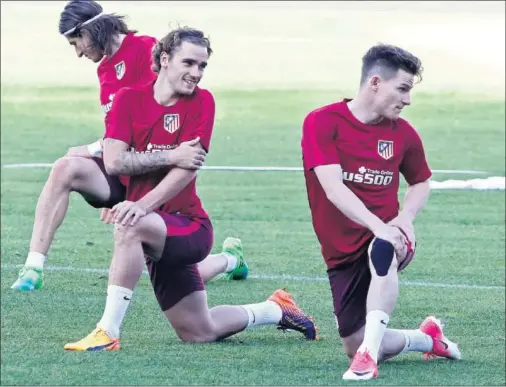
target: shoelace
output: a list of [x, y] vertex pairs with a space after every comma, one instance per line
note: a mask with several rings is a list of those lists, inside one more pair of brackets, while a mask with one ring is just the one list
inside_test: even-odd
[[370, 357], [369, 352], [367, 349], [364, 353], [357, 352], [357, 354], [355, 358], [354, 358], [350, 369], [353, 371], [361, 371], [366, 369], [369, 364]]
[[366, 350], [364, 353], [357, 353], [360, 355], [357, 358], [357, 362], [365, 364], [367, 364], [369, 361], [368, 357], [366, 356], [367, 354], [370, 358], [369, 351]]

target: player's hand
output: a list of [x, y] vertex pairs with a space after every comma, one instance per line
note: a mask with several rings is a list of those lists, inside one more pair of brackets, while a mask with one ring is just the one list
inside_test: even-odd
[[109, 208], [102, 208], [100, 216], [100, 220], [105, 223], [108, 224], [110, 224], [113, 219], [113, 214]]
[[411, 218], [400, 213], [399, 215], [388, 223], [388, 225], [395, 226], [401, 229], [404, 233], [408, 240], [411, 244], [412, 248], [414, 248], [416, 240], [413, 223]]
[[117, 204], [111, 209], [113, 216], [113, 223], [118, 223], [124, 226], [131, 225], [129, 226], [134, 226], [140, 218], [146, 215], [146, 209], [142, 208], [138, 203], [129, 201], [124, 201]]
[[389, 225], [385, 225], [374, 232], [375, 237], [390, 242], [393, 246], [397, 256], [400, 257], [404, 257], [407, 252], [408, 241], [404, 234], [396, 227]]
[[93, 157], [90, 154], [86, 145], [81, 145], [83, 146], [70, 147], [65, 155], [65, 156], [72, 157], [82, 157], [89, 158]]
[[205, 162], [206, 154], [205, 150], [198, 146], [200, 142], [200, 138], [198, 137], [192, 140], [183, 142], [177, 147], [169, 151], [170, 157], [169, 159], [171, 164], [183, 169], [193, 170], [197, 170], [201, 168]]

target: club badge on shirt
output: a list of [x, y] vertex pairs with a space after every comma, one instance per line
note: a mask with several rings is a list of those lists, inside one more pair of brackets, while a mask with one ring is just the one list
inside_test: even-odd
[[393, 156], [394, 152], [394, 143], [393, 141], [379, 140], [378, 143], [378, 154], [383, 158], [387, 160], [389, 159]]
[[115, 65], [117, 79], [119, 80], [122, 79], [126, 71], [126, 66], [124, 61], [122, 61]]
[[179, 114], [168, 114], [164, 115], [164, 129], [170, 133], [172, 134], [173, 133], [179, 129], [180, 122], [179, 118]]

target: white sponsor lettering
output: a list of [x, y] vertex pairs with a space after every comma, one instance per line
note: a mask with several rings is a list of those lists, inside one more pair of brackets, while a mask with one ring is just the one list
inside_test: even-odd
[[166, 150], [170, 150], [175, 148], [178, 146], [176, 145], [160, 144], [156, 144], [148, 143], [148, 144], [145, 151], [138, 151], [133, 147], [130, 148], [130, 151], [137, 153], [143, 154], [144, 153], [151, 153], [158, 152]]
[[358, 172], [351, 172], [343, 171], [343, 180], [346, 181], [370, 185], [381, 185], [385, 186], [390, 184], [393, 179], [393, 171], [377, 170], [370, 169], [362, 166], [358, 170]]

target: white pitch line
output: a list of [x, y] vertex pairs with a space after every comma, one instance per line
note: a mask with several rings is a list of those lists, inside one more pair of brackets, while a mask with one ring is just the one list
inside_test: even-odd
[[[209, 170], [232, 171], [303, 171], [303, 167], [299, 167], [255, 166], [203, 166], [202, 169]], [[19, 164], [6, 164], [2, 167], [8, 169], [27, 168], [48, 168], [52, 167], [53, 163], [21, 163]], [[464, 170], [432, 170], [433, 173], [442, 174], [468, 174], [477, 175], [490, 174], [486, 171]]]
[[[505, 290], [505, 286], [474, 285], [470, 284], [452, 284], [438, 283], [422, 282], [400, 281], [400, 284], [407, 286], [420, 287], [447, 288], [472, 289], [487, 290]], [[327, 282], [329, 278], [323, 277], [293, 276], [289, 275], [266, 275], [261, 274], [257, 275], [249, 275], [247, 278], [263, 280], [284, 280], [310, 282]], [[101, 268], [81, 268], [69, 266], [46, 266], [43, 270], [50, 271], [68, 271], [92, 273], [108, 274], [109, 270]], [[1, 266], [4, 269], [20, 269], [23, 265], [6, 264]], [[142, 272], [147, 275], [147, 270]]]

